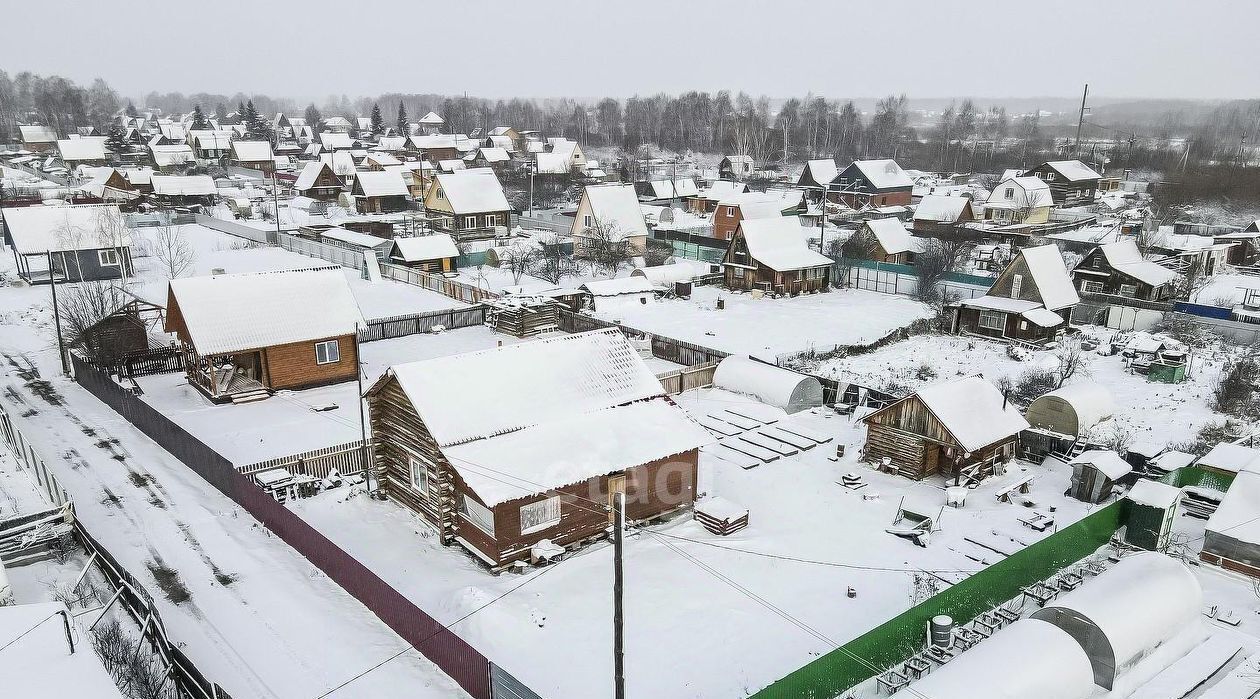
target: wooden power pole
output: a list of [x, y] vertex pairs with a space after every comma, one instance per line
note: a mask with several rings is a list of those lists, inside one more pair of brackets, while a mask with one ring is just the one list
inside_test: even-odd
[[615, 494], [614, 501], [614, 612], [614, 699], [625, 699], [624, 656], [623, 593], [623, 540], [625, 517], [624, 492]]
[[1079, 158], [1079, 147], [1084, 116], [1086, 109], [1086, 102], [1088, 94], [1088, 84], [1085, 84], [1078, 120], [1078, 125], [1075, 138], [1073, 155]]

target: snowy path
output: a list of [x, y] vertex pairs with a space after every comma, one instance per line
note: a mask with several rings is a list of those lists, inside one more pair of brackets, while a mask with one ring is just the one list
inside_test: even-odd
[[[61, 376], [45, 340], [28, 328], [5, 324], [0, 339], [0, 401], [74, 498], [77, 512], [102, 543], [154, 593], [171, 636], [181, 642], [199, 669], [235, 696], [313, 699], [405, 648], [405, 642], [292, 549], [261, 527], [255, 520], [79, 386]], [[330, 696], [417, 697], [466, 696], [456, 684], [412, 650]], [[175, 580], [159, 584], [153, 573], [163, 574], [175, 570]]]

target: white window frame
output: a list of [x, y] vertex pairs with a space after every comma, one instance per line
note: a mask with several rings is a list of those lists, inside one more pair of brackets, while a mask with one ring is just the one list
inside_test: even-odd
[[1133, 284], [1121, 284], [1118, 291], [1120, 296], [1132, 298], [1136, 297], [1137, 289], [1137, 285]]
[[[111, 248], [109, 249], [102, 249], [98, 250], [98, 261], [101, 267], [115, 267], [120, 266], [120, 257], [116, 249]], [[107, 260], [112, 257], [112, 262]]]
[[1004, 198], [1007, 200], [1014, 200], [1014, 195], [1015, 187], [1008, 187], [1004, 189]]
[[1019, 298], [1022, 288], [1023, 276], [1020, 274], [1013, 274], [1012, 280], [1011, 295], [1012, 298]]
[[466, 215], [464, 218], [464, 229], [471, 229], [476, 228], [476, 215]]
[[[335, 364], [340, 362], [340, 353], [339, 340], [333, 339], [315, 343], [315, 353], [317, 365]], [[323, 357], [321, 357], [321, 349]], [[331, 347], [331, 354], [329, 349]]]
[[552, 496], [545, 499], [522, 505], [520, 509], [520, 529], [522, 535], [538, 532], [554, 526], [561, 521], [561, 504], [559, 496]]
[[736, 208], [735, 206], [726, 206], [726, 216], [731, 217], [735, 216], [735, 212]]
[[459, 511], [463, 519], [490, 536], [495, 536], [494, 519], [494, 511], [465, 495], [461, 495]]
[[1104, 286], [1103, 282], [1094, 280], [1082, 280], [1081, 291], [1085, 293], [1104, 293]]
[[583, 220], [583, 224], [585, 228], [589, 228], [593, 226], [593, 217], [590, 215], [584, 215]]
[[1055, 179], [1055, 173], [1053, 172], [1047, 172], [1045, 175], [1045, 181], [1054, 181]]
[[429, 495], [428, 464], [414, 456], [409, 456], [408, 463], [409, 483], [412, 489], [425, 495]]
[[739, 266], [732, 266], [733, 276], [736, 279], [743, 279], [745, 271], [743, 267]]
[[[1001, 311], [986, 309], [981, 309], [977, 323], [980, 328], [991, 330], [1004, 331], [1006, 323], [1006, 313]], [[992, 321], [995, 317], [1001, 320], [995, 326]]]

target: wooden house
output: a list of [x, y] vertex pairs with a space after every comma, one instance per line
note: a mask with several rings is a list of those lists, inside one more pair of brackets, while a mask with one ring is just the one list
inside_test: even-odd
[[522, 140], [522, 136], [514, 127], [508, 126], [499, 126], [491, 129], [487, 134], [485, 141], [486, 147], [498, 147], [503, 148], [510, 153], [520, 150], [520, 145]]
[[43, 125], [19, 125], [18, 127], [22, 143], [22, 149], [34, 153], [50, 152], [56, 150], [58, 138], [56, 130], [51, 127]]
[[337, 131], [323, 131], [318, 136], [320, 148], [324, 152], [336, 152], [354, 150], [359, 149], [363, 147], [361, 143], [347, 132]]
[[188, 143], [192, 148], [195, 158], [201, 160], [218, 161], [228, 156], [231, 150], [231, 143], [235, 134], [234, 130], [189, 130], [188, 135]]
[[725, 180], [743, 179], [751, 175], [755, 169], [755, 163], [753, 158], [748, 155], [732, 155], [730, 156], [724, 156], [719, 163], [719, 178]]
[[335, 173], [329, 163], [321, 161], [305, 163], [293, 187], [295, 194], [307, 197], [317, 201], [330, 202], [335, 201], [345, 189], [343, 181]]
[[821, 190], [829, 187], [839, 174], [839, 169], [834, 159], [808, 160], [797, 182], [798, 188], [819, 190], [821, 196]]
[[213, 178], [207, 175], [153, 175], [150, 179], [153, 190], [153, 197], [160, 202], [169, 206], [212, 205], [217, 195], [217, 190]]
[[473, 167], [487, 167], [493, 169], [497, 174], [501, 174], [507, 170], [511, 165], [512, 161], [510, 153], [502, 147], [482, 147], [477, 152], [472, 162]]
[[1036, 177], [1011, 176], [1005, 177], [993, 188], [983, 207], [985, 221], [998, 225], [1025, 224], [1029, 225], [1047, 223], [1054, 203], [1049, 185], [1044, 181]]
[[83, 192], [107, 202], [129, 202], [139, 197], [139, 193], [136, 187], [117, 169], [110, 167], [99, 168], [87, 184], [82, 186]]
[[1007, 341], [1040, 345], [1053, 340], [1068, 327], [1072, 309], [1081, 301], [1057, 247], [1051, 244], [1020, 249], [999, 275], [986, 295], [954, 304], [953, 332], [977, 335]]
[[633, 184], [600, 184], [585, 186], [570, 232], [574, 245], [574, 257], [589, 258], [598, 254], [599, 247], [605, 245], [624, 245], [627, 255], [638, 255], [645, 252], [649, 233]]
[[851, 208], [858, 209], [910, 205], [913, 199], [913, 181], [893, 159], [855, 160], [837, 175], [828, 194], [828, 200], [843, 203]]
[[417, 121], [422, 135], [435, 135], [440, 133], [445, 123], [444, 119], [431, 110]]
[[723, 261], [725, 286], [734, 290], [751, 290], [758, 289], [772, 293], [793, 295], [824, 290], [829, 288], [831, 259], [810, 249], [798, 217], [778, 217], [743, 220], [733, 236]]
[[457, 272], [457, 259], [460, 254], [457, 246], [450, 234], [439, 234], [441, 233], [414, 237], [394, 238], [390, 256], [391, 261], [399, 265], [430, 272], [441, 273]]
[[696, 498], [697, 450], [712, 438], [671, 401], [625, 336], [615, 328], [546, 338], [482, 351], [392, 366], [367, 392], [378, 481], [386, 495], [435, 528], [444, 544], [458, 544], [494, 570], [607, 536], [613, 500], [623, 494], [628, 523], [650, 521], [690, 507]]
[[[714, 213], [721, 201], [733, 196], [743, 194], [749, 191], [747, 184], [728, 180], [717, 180], [701, 190], [693, 197], [686, 198], [687, 209], [693, 213], [700, 214]], [[733, 227], [729, 230], [734, 231]]]
[[196, 159], [192, 147], [186, 144], [170, 144], [168, 145], [149, 145], [150, 156], [157, 171], [166, 174], [174, 174], [186, 172], [196, 164]]
[[57, 141], [59, 156], [63, 163], [68, 167], [73, 168], [80, 165], [97, 166], [105, 165], [109, 159], [109, 155], [105, 145], [105, 137], [77, 137]]
[[725, 241], [730, 239], [743, 220], [784, 217], [786, 211], [798, 209], [801, 199], [798, 191], [794, 200], [777, 193], [767, 192], [748, 192], [743, 194], [731, 195], [719, 201], [713, 213], [713, 237], [718, 240]]
[[957, 475], [964, 482], [976, 481], [1001, 470], [1002, 465], [1014, 457], [1019, 433], [1029, 425], [998, 389], [981, 377], [970, 376], [925, 387], [866, 416], [867, 435], [863, 453], [866, 460], [917, 480], [939, 474], [951, 479]]
[[912, 220], [913, 231], [918, 234], [930, 237], [934, 235], [955, 233], [976, 219], [970, 198], [965, 197], [930, 194], [921, 198], [915, 209]]
[[510, 223], [511, 208], [499, 180], [491, 169], [475, 168], [448, 173], [437, 173], [425, 195], [424, 206], [434, 228], [442, 232], [449, 233], [459, 241], [494, 238], [499, 230], [505, 229]]
[[132, 275], [131, 233], [118, 206], [106, 205], [12, 207], [0, 209], [13, 252], [18, 275], [29, 283], [98, 281], [124, 278]]
[[238, 167], [260, 171], [267, 174], [274, 172], [275, 168], [275, 161], [270, 142], [266, 141], [238, 140], [231, 141], [231, 163]]
[[165, 309], [136, 298], [123, 304], [74, 336], [66, 337], [68, 347], [81, 350], [93, 361], [110, 366], [125, 355], [144, 352], [149, 349], [149, 325], [161, 321]]
[[1125, 239], [1098, 246], [1089, 251], [1071, 272], [1073, 282], [1081, 293], [1109, 294], [1150, 301], [1166, 301], [1173, 296], [1177, 273], [1152, 261], [1144, 259], [1134, 240]]
[[427, 160], [435, 164], [443, 160], [454, 160], [460, 157], [454, 135], [449, 135], [437, 134], [433, 135], [415, 135], [410, 137], [408, 153], [418, 158]]
[[912, 264], [915, 256], [922, 252], [924, 248], [923, 239], [915, 238], [900, 220], [895, 218], [866, 219], [852, 235], [864, 238], [863, 247], [870, 251], [866, 259], [896, 264]]
[[189, 382], [216, 402], [245, 400], [266, 396], [272, 390], [305, 388], [355, 379], [359, 370], [356, 333], [364, 321], [341, 269], [323, 269], [207, 276], [174, 279], [169, 282], [165, 330], [175, 334], [184, 347]]
[[358, 213], [391, 213], [407, 210], [409, 190], [401, 172], [395, 169], [383, 172], [371, 171], [363, 171], [356, 174], [351, 190]]
[[1032, 176], [1042, 180], [1049, 186], [1054, 205], [1061, 207], [1073, 207], [1093, 204], [1101, 175], [1079, 160], [1065, 160], [1045, 162], [1023, 173], [1023, 176]]

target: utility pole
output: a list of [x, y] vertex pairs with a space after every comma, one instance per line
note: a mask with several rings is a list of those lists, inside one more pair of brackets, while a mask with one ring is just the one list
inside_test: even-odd
[[533, 218], [534, 191], [534, 178], [536, 165], [532, 163], [527, 163], [527, 170], [529, 178], [529, 214], [530, 218]]
[[1126, 177], [1128, 177], [1132, 169], [1132, 164], [1131, 164], [1133, 149], [1137, 139], [1136, 133], [1132, 133], [1128, 141], [1128, 151], [1126, 159]]
[[50, 249], [46, 253], [49, 277], [49, 282], [52, 295], [52, 302], [56, 332], [59, 358], [61, 363], [63, 374], [68, 376], [69, 372], [60, 321], [59, 307], [57, 298], [55, 278], [53, 266], [53, 260]]
[[1086, 104], [1088, 93], [1088, 84], [1085, 84], [1084, 91], [1082, 98], [1078, 121], [1078, 126], [1076, 132], [1073, 155], [1079, 156], [1079, 146], [1084, 116], [1087, 109]]
[[625, 513], [624, 492], [617, 492], [614, 498], [614, 635], [614, 699], [625, 699], [623, 600], [623, 537], [625, 521]]
[[358, 401], [362, 444], [360, 448], [360, 461], [363, 474], [365, 488], [370, 495], [371, 491], [369, 455], [368, 432], [363, 395], [363, 363], [360, 352], [359, 333], [359, 327], [356, 322], [354, 338], [354, 349], [357, 368], [356, 376], [358, 391]]
[[276, 170], [273, 161], [272, 172], [273, 206], [276, 224], [276, 244], [280, 244], [280, 235], [281, 229], [280, 222], [280, 218], [278, 206], [278, 181], [276, 175]]

